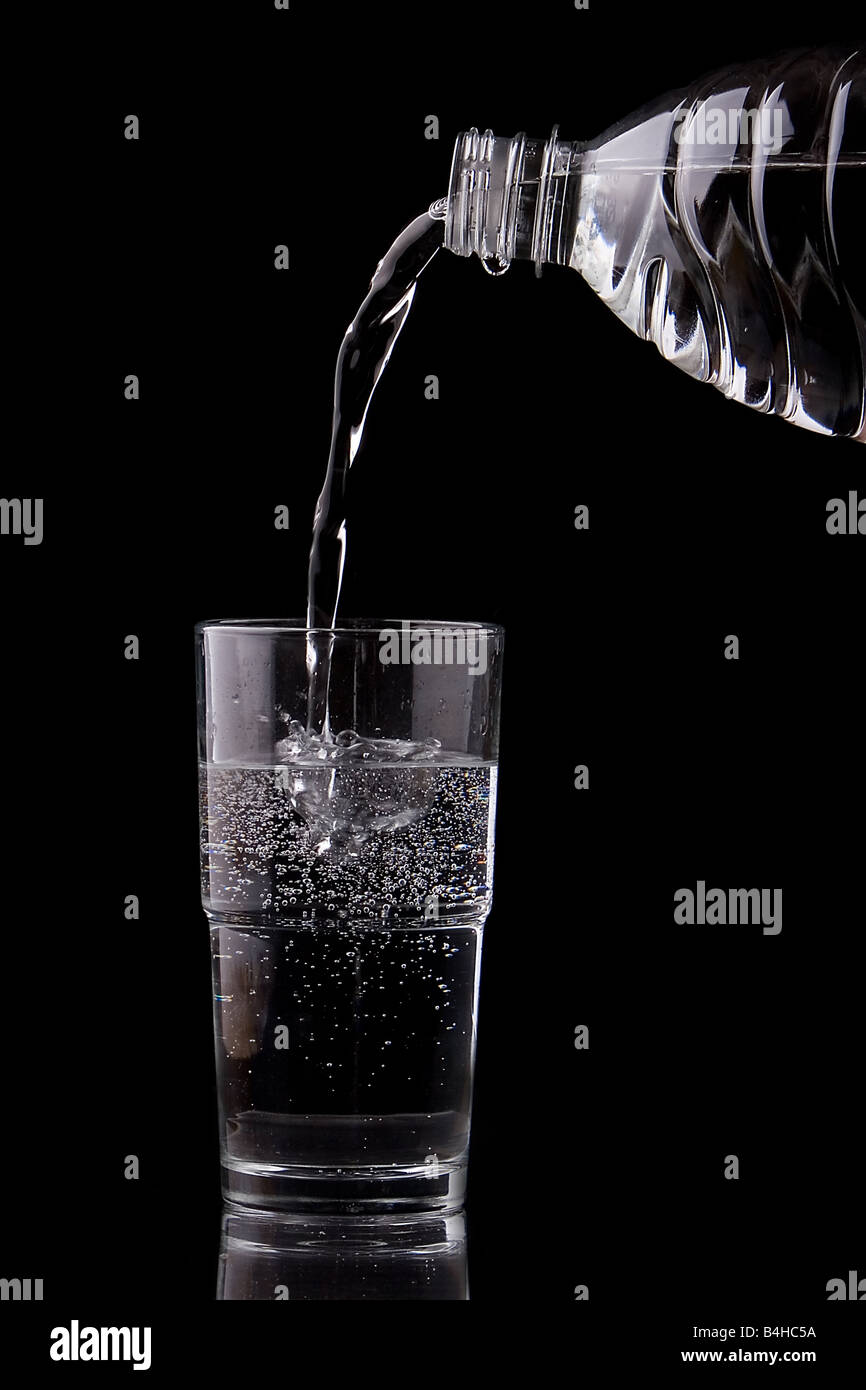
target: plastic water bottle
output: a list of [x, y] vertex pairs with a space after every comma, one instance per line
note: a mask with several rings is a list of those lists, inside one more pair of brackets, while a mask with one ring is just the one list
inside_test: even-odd
[[454, 146], [444, 244], [457, 255], [477, 254], [492, 273], [501, 273], [516, 258], [573, 267], [635, 334], [653, 342], [664, 357], [698, 380], [711, 383], [731, 399], [818, 432], [866, 439], [863, 265], [866, 249], [866, 65], [863, 51], [854, 47], [799, 51], [722, 71], [661, 98], [587, 143], [562, 140], [556, 127], [547, 141], [467, 131]]

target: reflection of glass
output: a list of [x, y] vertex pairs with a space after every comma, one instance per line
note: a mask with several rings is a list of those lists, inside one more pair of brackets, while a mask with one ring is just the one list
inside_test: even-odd
[[345, 1216], [258, 1211], [226, 1204], [223, 1211], [217, 1291], [217, 1300], [317, 1301], [322, 1300], [468, 1300], [465, 1213]]
[[[502, 631], [471, 624], [395, 624], [345, 628], [323, 634], [285, 623], [204, 623], [198, 628], [202, 897], [211, 928], [215, 1029], [224, 1196], [253, 1206], [345, 1211], [457, 1208], [463, 1198], [468, 1147], [482, 930], [491, 900]], [[310, 656], [326, 662], [329, 733], [311, 731], [307, 718], [312, 688]]]

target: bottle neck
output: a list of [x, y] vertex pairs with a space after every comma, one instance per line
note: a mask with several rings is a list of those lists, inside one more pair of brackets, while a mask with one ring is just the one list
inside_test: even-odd
[[478, 255], [488, 272], [500, 275], [514, 259], [533, 260], [538, 274], [545, 263], [567, 264], [569, 252], [567, 226], [578, 191], [582, 144], [559, 140], [556, 126], [547, 141], [531, 139], [520, 133], [512, 138], [495, 137], [489, 129], [481, 135], [475, 127], [459, 136], [455, 145], [448, 193], [444, 245], [460, 256]]

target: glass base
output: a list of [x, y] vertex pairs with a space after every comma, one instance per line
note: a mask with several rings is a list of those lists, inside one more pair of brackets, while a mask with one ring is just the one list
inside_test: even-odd
[[467, 1167], [465, 1161], [439, 1162], [434, 1165], [337, 1167], [267, 1164], [227, 1159], [222, 1159], [222, 1191], [227, 1201], [264, 1210], [273, 1209], [296, 1211], [312, 1210], [335, 1214], [453, 1210], [462, 1206], [465, 1198]]

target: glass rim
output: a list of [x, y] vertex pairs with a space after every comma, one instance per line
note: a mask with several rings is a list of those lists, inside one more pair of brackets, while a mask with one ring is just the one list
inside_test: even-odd
[[504, 636], [504, 626], [495, 623], [455, 620], [393, 618], [378, 620], [366, 619], [344, 620], [336, 627], [309, 627], [300, 619], [272, 619], [250, 618], [246, 619], [223, 619], [201, 620], [195, 624], [196, 636], [213, 631], [232, 633], [258, 633], [264, 635], [325, 635], [380, 638], [383, 631], [400, 631], [406, 626], [409, 631], [430, 630], [445, 630], [471, 632], [493, 636]]

